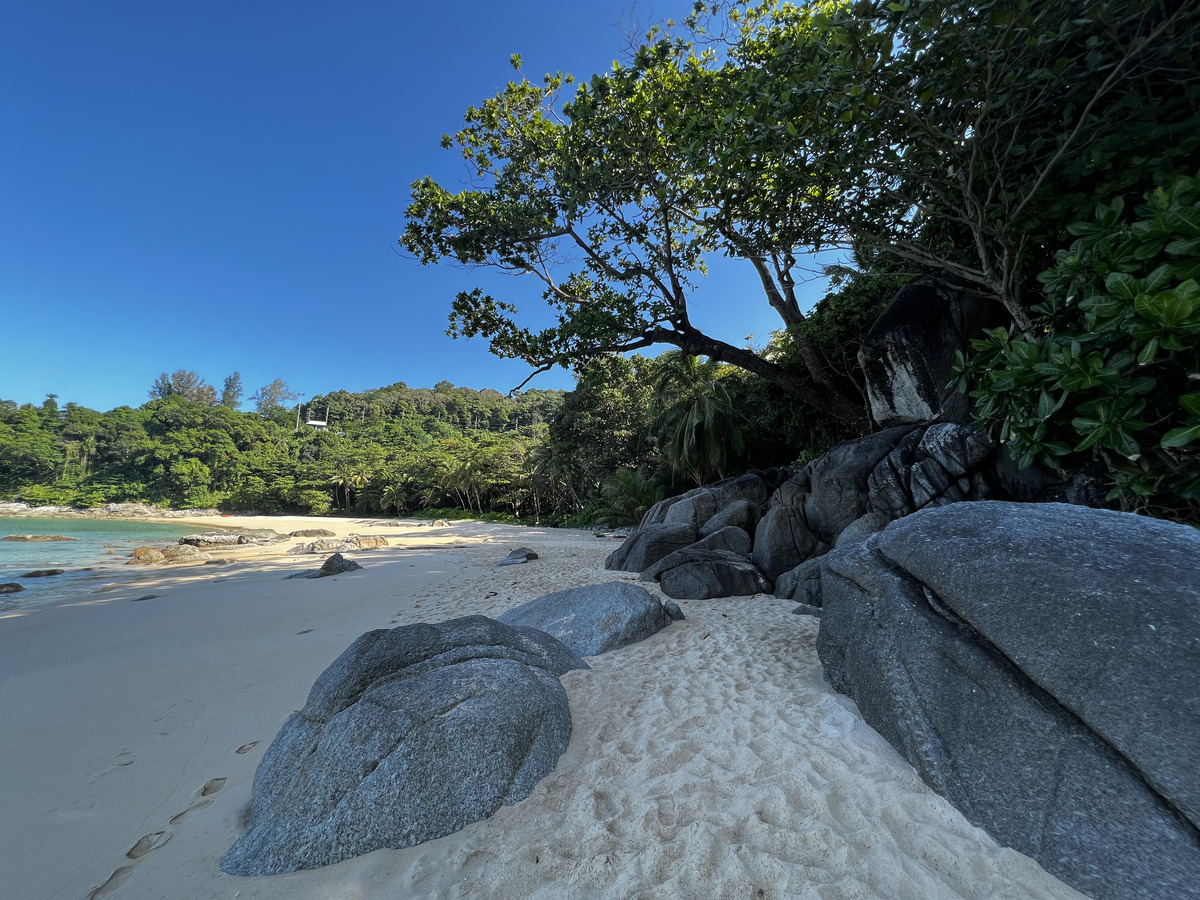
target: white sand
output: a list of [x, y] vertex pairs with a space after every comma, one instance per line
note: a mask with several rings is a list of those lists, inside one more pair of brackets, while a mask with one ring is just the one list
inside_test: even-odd
[[[50, 605], [0, 620], [0, 896], [18, 898], [167, 898], [662, 897], [815, 898], [1080, 897], [1024, 856], [1000, 847], [922, 783], [912, 770], [823, 680], [815, 649], [816, 619], [791, 614], [794, 603], [759, 597], [682, 603], [688, 618], [637, 645], [591, 659], [592, 670], [564, 676], [575, 726], [569, 750], [529, 799], [452, 835], [405, 851], [382, 850], [323, 869], [257, 879], [220, 874], [217, 862], [242, 829], [255, 767], [285, 717], [302, 705], [314, 678], [360, 633], [373, 628], [480, 613], [492, 615], [552, 590], [621, 577], [601, 567], [616, 542], [581, 533], [459, 523], [449, 528], [387, 528], [366, 520], [223, 519], [211, 523], [385, 534], [394, 548], [350, 554], [365, 570], [315, 581], [283, 580], [284, 573], [318, 565], [321, 557], [279, 557], [289, 544], [236, 551], [244, 561], [230, 568], [202, 566], [156, 570], [152, 580], [86, 600]], [[527, 565], [494, 569], [492, 564], [521, 544], [542, 555]], [[149, 591], [156, 599], [129, 603]]]

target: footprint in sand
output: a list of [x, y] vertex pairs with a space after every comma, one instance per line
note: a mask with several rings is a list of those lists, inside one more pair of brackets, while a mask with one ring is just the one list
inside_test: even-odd
[[302, 635], [310, 633], [314, 630], [310, 628], [309, 629], [305, 629], [300, 631], [295, 634], [299, 635]]
[[176, 825], [185, 820], [189, 815], [198, 810], [206, 808], [214, 802], [210, 799], [199, 801], [178, 814], [169, 819], [169, 824]]
[[96, 900], [110, 895], [127, 881], [133, 870], [134, 866], [122, 866], [114, 871], [104, 883], [92, 889], [86, 896], [86, 900]]
[[253, 741], [242, 745], [236, 749], [235, 753], [240, 754], [245, 754], [258, 745], [259, 741]]
[[125, 854], [129, 859], [138, 860], [153, 850], [166, 844], [172, 837], [171, 832], [158, 831], [142, 836]]
[[227, 779], [224, 777], [210, 779], [200, 790], [199, 796], [204, 797], [209, 796], [218, 792], [224, 787]]

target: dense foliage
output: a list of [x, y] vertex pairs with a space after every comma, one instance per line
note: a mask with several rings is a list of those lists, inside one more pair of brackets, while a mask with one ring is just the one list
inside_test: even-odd
[[[0, 403], [0, 493], [39, 504], [93, 506], [109, 502], [138, 500], [189, 508], [217, 506], [237, 510], [328, 512], [334, 510], [408, 513], [424, 508], [453, 506], [478, 512], [499, 511], [519, 517], [542, 502], [531, 456], [545, 442], [546, 421], [561, 404], [561, 392], [532, 390], [509, 399], [494, 391], [476, 391], [442, 382], [433, 390], [408, 388], [403, 383], [357, 395], [341, 391], [316, 397], [302, 418], [296, 410], [263, 404], [262, 397], [274, 398], [269, 384], [256, 402], [262, 413], [241, 412], [212, 402], [197, 402], [176, 389], [136, 409], [124, 407], [101, 413], [70, 403], [61, 409], [53, 395], [40, 407]], [[547, 496], [547, 509], [554, 513], [560, 505]], [[319, 415], [328, 428], [307, 424]]]
[[1180, 177], [1148, 194], [1130, 218], [1120, 197], [1098, 207], [1093, 221], [1075, 223], [1068, 229], [1078, 240], [1057, 254], [1055, 267], [1042, 274], [1047, 300], [1037, 308], [1039, 329], [1027, 334], [1001, 329], [973, 342], [975, 355], [959, 360], [962, 387], [972, 386], [979, 420], [1015, 449], [1023, 465], [1038, 460], [1055, 468], [1078, 467], [1094, 457], [1102, 461], [1115, 482], [1108, 499], [1120, 499], [1128, 509], [1152, 508], [1195, 516], [1200, 509], [1200, 289], [1200, 178]]

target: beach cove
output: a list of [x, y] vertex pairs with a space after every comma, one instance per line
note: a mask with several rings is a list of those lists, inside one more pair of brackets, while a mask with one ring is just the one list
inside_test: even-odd
[[[818, 620], [792, 614], [794, 603], [763, 596], [681, 603], [687, 617], [640, 643], [590, 659], [592, 669], [563, 676], [574, 720], [570, 748], [532, 796], [454, 834], [403, 851], [383, 850], [320, 869], [254, 879], [223, 875], [216, 863], [242, 831], [255, 768], [286, 716], [301, 706], [316, 676], [365, 630], [477, 614], [492, 616], [553, 590], [632, 576], [602, 567], [617, 542], [585, 532], [464, 523], [434, 528], [379, 520], [242, 517], [193, 521], [198, 530], [219, 525], [383, 534], [391, 546], [352, 554], [364, 570], [313, 581], [284, 579], [313, 565], [313, 557], [286, 557], [290, 543], [234, 549], [234, 565], [155, 568], [127, 588], [0, 616], [0, 714], [3, 718], [0, 787], [9, 809], [0, 826], [0, 863], [7, 895], [23, 897], [700, 897], [1079, 897], [1025, 856], [999, 846], [931, 790], [824, 680], [814, 645]], [[496, 562], [522, 544], [540, 555], [529, 564], [495, 569]]]

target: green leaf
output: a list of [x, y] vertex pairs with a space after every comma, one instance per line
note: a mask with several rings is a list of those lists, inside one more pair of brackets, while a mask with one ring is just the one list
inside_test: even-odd
[[1167, 432], [1162, 438], [1160, 443], [1163, 448], [1176, 448], [1185, 446], [1200, 437], [1200, 424], [1173, 429]]
[[[1135, 302], [1135, 308], [1138, 314], [1147, 319], [1151, 319], [1169, 327], [1175, 326], [1200, 310], [1200, 291], [1189, 292], [1184, 289], [1184, 285], [1180, 285], [1177, 289], [1161, 291], [1153, 296], [1146, 294], [1139, 295]], [[1196, 285], [1194, 281], [1185, 284]]]
[[1180, 405], [1185, 409], [1194, 414], [1200, 416], [1200, 393], [1192, 393], [1179, 396]]
[[1137, 360], [1138, 364], [1143, 366], [1152, 362], [1157, 354], [1159, 343], [1158, 338], [1156, 337], [1150, 340], [1138, 355]]
[[1146, 278], [1142, 280], [1141, 289], [1143, 293], [1154, 293], [1166, 289], [1167, 285], [1172, 281], [1173, 277], [1171, 264], [1163, 264], [1152, 271]]
[[1134, 299], [1138, 294], [1138, 280], [1127, 273], [1116, 272], [1109, 275], [1105, 281], [1105, 286], [1109, 293], [1127, 300]]

